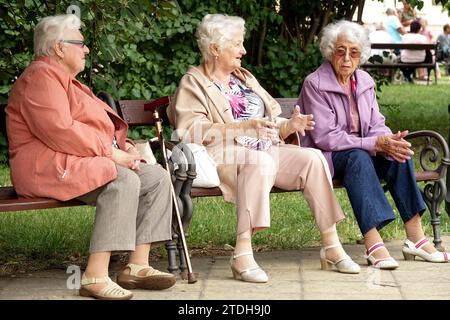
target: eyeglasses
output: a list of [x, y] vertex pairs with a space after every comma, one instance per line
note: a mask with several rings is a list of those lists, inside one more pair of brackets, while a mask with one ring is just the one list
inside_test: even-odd
[[61, 42], [73, 44], [78, 46], [83, 49], [84, 48], [85, 48], [84, 40], [60, 40]]
[[351, 58], [360, 58], [361, 54], [361, 53], [359, 50], [355, 49], [350, 49], [349, 52], [346, 48], [340, 47], [334, 50], [335, 55], [339, 57], [343, 57], [348, 53]]

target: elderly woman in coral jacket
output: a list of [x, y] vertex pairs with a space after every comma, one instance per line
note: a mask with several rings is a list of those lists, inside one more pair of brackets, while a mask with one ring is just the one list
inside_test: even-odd
[[[130, 299], [133, 293], [127, 289], [139, 288], [148, 289], [163, 289], [174, 285], [176, 279], [173, 275], [161, 272], [149, 266], [149, 252], [151, 244], [171, 239], [171, 218], [170, 179], [161, 167], [140, 163], [141, 157], [132, 141], [126, 139], [128, 125], [88, 88], [75, 79], [76, 75], [84, 69], [86, 56], [89, 51], [79, 30], [81, 21], [74, 15], [62, 15], [43, 18], [36, 27], [34, 35], [35, 59], [14, 84], [6, 110], [10, 157], [11, 178], [18, 194], [24, 197], [48, 197], [60, 200], [79, 199], [87, 203], [96, 205], [96, 215], [91, 239], [89, 260], [81, 281], [80, 295], [101, 299], [116, 300]], [[131, 251], [129, 263], [117, 278], [117, 283], [113, 282], [107, 274], [111, 251]]]
[[415, 181], [411, 147], [404, 138], [408, 131], [393, 133], [385, 124], [385, 118], [380, 112], [376, 98], [374, 81], [368, 73], [358, 69], [358, 65], [365, 62], [370, 55], [370, 43], [366, 30], [358, 24], [346, 21], [339, 21], [324, 28], [320, 44], [320, 48], [325, 61], [318, 69], [306, 78], [298, 102], [303, 112], [313, 114], [316, 121], [315, 130], [308, 131], [301, 145], [322, 149], [334, 178], [342, 179], [347, 192], [367, 249], [366, 256], [369, 264], [381, 269], [395, 269], [399, 264], [391, 257], [382, 240], [378, 231], [395, 218], [393, 210], [379, 182], [380, 178], [385, 180], [403, 221], [407, 236], [402, 249], [405, 259], [413, 259], [417, 256], [429, 262], [447, 262], [448, 258], [446, 252], [438, 252], [425, 236], [421, 224], [421, 215], [426, 208]]

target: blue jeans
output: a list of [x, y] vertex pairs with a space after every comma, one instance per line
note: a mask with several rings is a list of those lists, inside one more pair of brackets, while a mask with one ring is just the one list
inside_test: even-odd
[[376, 156], [372, 157], [367, 151], [360, 149], [351, 149], [331, 153], [335, 172], [334, 178], [340, 179], [345, 187], [360, 229], [363, 235], [373, 228], [379, 230], [390, 222], [395, 219], [395, 215], [380, 183], [381, 179], [385, 181], [387, 188], [390, 192], [403, 221], [406, 222], [418, 213], [421, 214], [425, 211], [425, 204], [422, 197], [415, 180], [414, 169], [412, 160], [402, 163], [395, 161], [391, 161], [381, 156]]

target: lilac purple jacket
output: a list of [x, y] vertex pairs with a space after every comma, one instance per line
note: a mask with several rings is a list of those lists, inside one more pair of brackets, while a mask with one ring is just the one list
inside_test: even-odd
[[367, 150], [370, 154], [375, 155], [375, 144], [378, 136], [382, 135], [391, 134], [391, 130], [385, 125], [385, 118], [380, 112], [375, 93], [375, 83], [368, 73], [359, 69], [355, 70], [356, 88], [356, 101], [360, 119], [361, 129], [360, 136], [350, 135], [350, 101], [338, 82], [332, 66], [329, 62], [325, 61], [316, 71], [307, 76], [303, 85], [298, 102], [303, 114], [314, 114], [315, 129], [306, 132], [306, 136], [301, 139], [301, 147], [311, 147], [321, 149], [329, 165], [331, 176], [335, 175], [331, 155], [332, 151], [339, 151], [356, 148]]

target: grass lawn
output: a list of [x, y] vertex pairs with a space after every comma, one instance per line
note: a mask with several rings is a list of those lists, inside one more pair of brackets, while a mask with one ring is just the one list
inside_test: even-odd
[[393, 130], [407, 130], [414, 131], [427, 129], [436, 131], [440, 133], [447, 139], [448, 137], [449, 121], [448, 106], [450, 103], [450, 81], [448, 84], [428, 85], [413, 85], [407, 84], [384, 86], [380, 95], [379, 103], [382, 112], [386, 117], [386, 124]]
[[[32, 270], [38, 268], [61, 267], [70, 264], [84, 264], [87, 254], [94, 216], [94, 207], [83, 206], [70, 208], [36, 211], [0, 213], [0, 274], [23, 270]], [[384, 87], [379, 100], [380, 106], [387, 119], [388, 125], [394, 130], [411, 130], [432, 129], [438, 131], [447, 139], [448, 133], [448, 119], [447, 106], [450, 101], [449, 84], [427, 86], [403, 84]], [[314, 246], [319, 244], [319, 234], [313, 220], [309, 209], [301, 193], [292, 193], [271, 195], [272, 223], [271, 228], [257, 234], [254, 239], [255, 250], [286, 249], [294, 249], [306, 246]], [[234, 245], [236, 218], [233, 206], [216, 197], [210, 198], [194, 199], [194, 215], [189, 233], [188, 244], [191, 249], [200, 248], [221, 249], [227, 244]], [[344, 189], [337, 189], [336, 194], [341, 205], [348, 218], [337, 226], [343, 243], [353, 243], [361, 237]], [[404, 238], [403, 223], [398, 219], [382, 230], [382, 235], [386, 240]], [[450, 220], [442, 207], [442, 232], [450, 232]], [[432, 236], [429, 213], [426, 212], [423, 219], [426, 235]], [[0, 170], [0, 183], [9, 184], [9, 173], [7, 167]], [[162, 247], [154, 250], [154, 256], [165, 256], [165, 251]]]

